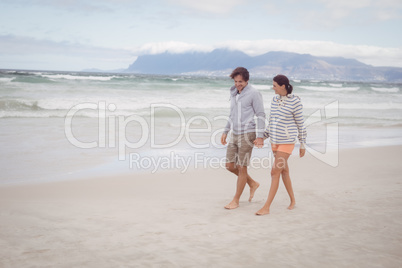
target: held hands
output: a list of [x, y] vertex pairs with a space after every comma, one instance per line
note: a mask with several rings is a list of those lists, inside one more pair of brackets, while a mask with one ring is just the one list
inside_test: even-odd
[[256, 138], [253, 143], [254, 143], [254, 145], [258, 148], [262, 148], [264, 146], [264, 142], [263, 138]]
[[[262, 148], [264, 144], [264, 142], [263, 138], [259, 138], [255, 139], [253, 143], [254, 143], [254, 145], [258, 148]], [[228, 135], [224, 133], [223, 135], [222, 133], [221, 139], [221, 143], [222, 145], [226, 145], [227, 144], [226, 140], [227, 136]]]

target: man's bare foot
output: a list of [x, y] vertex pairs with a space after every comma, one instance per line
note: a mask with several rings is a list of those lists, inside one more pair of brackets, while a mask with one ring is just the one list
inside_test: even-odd
[[237, 201], [233, 200], [229, 203], [229, 204], [224, 207], [226, 209], [234, 209], [238, 207], [239, 207], [239, 203]]
[[254, 214], [259, 215], [264, 215], [269, 214], [270, 210], [269, 212], [269, 208], [263, 208], [265, 207], [262, 208]]
[[295, 202], [291, 202], [291, 203], [288, 208], [290, 210], [294, 209], [296, 203]]
[[250, 193], [249, 202], [251, 202], [254, 196], [254, 194], [257, 189], [260, 185], [258, 182], [255, 182], [255, 184], [252, 184], [254, 185], [250, 187]]

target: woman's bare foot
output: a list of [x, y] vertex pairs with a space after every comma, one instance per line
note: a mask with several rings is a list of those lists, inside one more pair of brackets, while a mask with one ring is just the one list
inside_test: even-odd
[[269, 208], [266, 208], [264, 207], [262, 208], [254, 214], [258, 215], [265, 215], [270, 213]]
[[291, 202], [291, 203], [288, 208], [290, 210], [294, 209], [296, 203], [295, 202]]
[[239, 207], [239, 202], [234, 200], [232, 200], [229, 204], [224, 207], [226, 209], [235, 209], [235, 208]]
[[252, 184], [254, 185], [250, 187], [250, 193], [249, 202], [251, 202], [254, 196], [254, 194], [257, 189], [260, 185], [258, 182], [255, 182], [255, 184]]

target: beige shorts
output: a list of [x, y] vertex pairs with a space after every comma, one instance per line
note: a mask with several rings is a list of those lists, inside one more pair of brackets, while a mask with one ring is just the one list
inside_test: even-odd
[[227, 148], [226, 159], [226, 163], [236, 163], [236, 165], [244, 166], [248, 166], [250, 163], [251, 154], [254, 146], [253, 142], [256, 138], [256, 132], [246, 133], [237, 135], [233, 134]]

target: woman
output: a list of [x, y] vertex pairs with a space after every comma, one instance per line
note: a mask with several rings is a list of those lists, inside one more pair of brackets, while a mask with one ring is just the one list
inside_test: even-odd
[[300, 157], [305, 156], [306, 129], [304, 125], [303, 108], [299, 97], [292, 95], [293, 88], [286, 76], [282, 75], [277, 75], [273, 80], [273, 89], [277, 95], [272, 100], [269, 120], [269, 124], [265, 130], [264, 137], [270, 139], [272, 149], [275, 159], [271, 172], [271, 177], [272, 181], [268, 197], [265, 204], [255, 215], [262, 215], [269, 214], [270, 206], [277, 192], [281, 174], [283, 182], [290, 197], [290, 204], [288, 209], [293, 209], [296, 205], [289, 172], [288, 159], [294, 149], [297, 137], [300, 143]]

